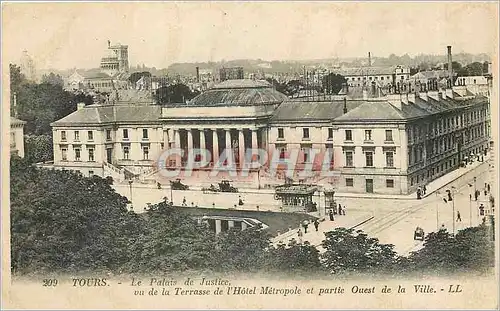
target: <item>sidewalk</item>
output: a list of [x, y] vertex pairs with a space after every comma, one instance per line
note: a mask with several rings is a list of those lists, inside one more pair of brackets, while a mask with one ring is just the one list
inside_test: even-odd
[[[327, 218], [319, 223], [318, 231], [316, 231], [313, 223], [309, 224], [307, 232], [302, 236], [302, 242], [308, 241], [312, 245], [319, 246], [323, 241], [325, 236], [324, 234], [336, 228], [342, 227], [347, 228], [353, 228], [373, 219], [372, 213], [366, 212], [354, 211], [344, 216], [335, 215], [335, 220], [331, 221]], [[297, 227], [272, 239], [273, 244], [277, 244], [280, 242], [287, 244], [294, 238], [299, 243], [298, 232], [298, 227]], [[300, 229], [304, 233], [303, 227], [301, 225]]]
[[[434, 193], [438, 190], [448, 185], [468, 173], [482, 166], [483, 166], [487, 169], [491, 162], [490, 153], [485, 157], [484, 162], [476, 162], [464, 168], [459, 168], [430, 182], [427, 186], [427, 192], [424, 198]], [[385, 194], [351, 193], [347, 193], [335, 192], [335, 198], [355, 198], [378, 199], [409, 200], [416, 200], [416, 193], [395, 195]], [[274, 196], [275, 190], [273, 189], [265, 189], [243, 188], [238, 188], [239, 193], [250, 193], [273, 194]], [[156, 183], [145, 183], [135, 182], [131, 185], [135, 188], [144, 188], [157, 189]], [[193, 186], [189, 185], [189, 191], [201, 191], [202, 186]], [[162, 185], [162, 190], [170, 189], [170, 185]], [[115, 184], [122, 186], [129, 184], [124, 182]]]
[[[444, 187], [455, 181], [466, 174], [482, 166], [488, 169], [489, 160], [489, 156], [486, 156], [484, 162], [476, 162], [464, 168], [459, 168], [430, 182], [426, 187], [427, 191], [426, 195], [421, 198], [426, 197], [434, 193]], [[410, 200], [416, 199], [416, 193], [397, 195], [376, 194], [356, 193], [337, 193], [336, 191], [335, 196], [337, 198], [357, 198], [380, 199]]]

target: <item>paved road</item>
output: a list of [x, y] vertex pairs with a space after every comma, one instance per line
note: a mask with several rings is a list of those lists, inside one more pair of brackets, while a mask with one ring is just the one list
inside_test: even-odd
[[[395, 250], [399, 253], [405, 255], [422, 247], [422, 242], [413, 240], [413, 235], [414, 231], [417, 226], [421, 227], [426, 233], [435, 231], [443, 226], [450, 232], [453, 232], [453, 226], [455, 223], [455, 232], [470, 226], [475, 226], [481, 222], [478, 211], [479, 202], [469, 201], [469, 193], [474, 193], [474, 188], [467, 185], [469, 183], [473, 184], [473, 177], [476, 176], [476, 186], [478, 190], [483, 190], [485, 182], [489, 182], [493, 190], [496, 184], [493, 172], [488, 171], [479, 173], [477, 169], [466, 174], [463, 180], [450, 184], [440, 191], [440, 194], [434, 194], [424, 198], [422, 200], [410, 201], [412, 204], [408, 205], [397, 203], [398, 207], [388, 212], [385, 210], [376, 213], [374, 219], [358, 228], [366, 232], [371, 236], [377, 237], [383, 243], [395, 244]], [[444, 203], [443, 199], [446, 195], [445, 190], [451, 188], [451, 186], [457, 187], [454, 201], [455, 215], [453, 212], [453, 202]], [[482, 193], [478, 201], [487, 201], [489, 197]], [[461, 217], [461, 221], [457, 221], [457, 212], [460, 212]]]
[[[374, 219], [357, 228], [367, 232], [370, 236], [377, 237], [383, 243], [394, 244], [397, 253], [406, 254], [421, 247], [423, 243], [413, 240], [413, 232], [417, 226], [422, 227], [426, 233], [434, 231], [444, 225], [451, 233], [453, 229], [453, 219], [456, 219], [456, 212], [460, 211], [462, 222], [455, 222], [455, 231], [462, 229], [471, 225], [477, 225], [480, 221], [477, 210], [478, 204], [474, 201], [470, 204], [469, 193], [473, 193], [473, 189], [468, 186], [476, 175], [476, 188], [482, 190], [485, 182], [490, 183], [492, 190], [497, 186], [493, 172], [488, 170], [488, 163], [479, 168], [467, 173], [461, 178], [442, 189], [440, 194], [432, 194], [420, 200], [402, 200], [359, 198], [341, 198], [337, 201], [345, 207], [348, 215], [363, 215], [367, 218], [374, 215]], [[139, 187], [133, 187], [132, 192], [133, 207], [136, 212], [142, 212], [147, 203], [156, 203], [162, 201], [165, 196], [170, 199], [173, 194], [173, 202], [180, 205], [185, 197], [188, 206], [212, 207], [228, 209], [237, 204], [240, 194], [245, 204], [238, 209], [256, 210], [258, 204], [261, 211], [280, 211], [280, 201], [274, 200], [274, 194], [254, 192], [248, 193], [203, 193], [197, 190], [183, 191], [170, 191], [170, 188], [162, 189]], [[455, 214], [453, 214], [452, 202], [445, 203], [442, 198], [447, 196], [444, 191], [454, 185], [457, 191], [454, 202], [455, 208]], [[116, 191], [130, 199], [131, 193], [128, 185], [114, 185]], [[319, 205], [322, 212], [324, 211], [324, 199], [313, 198]], [[318, 242], [321, 237], [311, 237], [311, 241]], [[480, 200], [488, 200], [482, 193]]]

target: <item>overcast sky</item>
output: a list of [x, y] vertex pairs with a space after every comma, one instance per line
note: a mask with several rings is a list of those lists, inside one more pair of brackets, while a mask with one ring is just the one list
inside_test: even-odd
[[173, 3], [150, 2], [146, 3], [7, 3], [2, 5], [2, 41], [4, 62], [17, 62], [24, 49], [35, 59], [37, 68], [52, 68], [57, 69], [98, 67], [107, 46], [107, 40], [129, 45], [130, 65], [143, 64], [163, 68], [174, 62], [214, 61], [246, 58], [270, 60], [365, 56], [370, 50], [373, 56], [380, 56], [427, 53], [444, 55], [447, 45], [453, 45], [453, 52], [486, 53], [494, 56], [497, 42], [498, 8], [496, 3], [400, 3], [296, 2], [292, 3], [276, 2], [256, 2], [252, 3], [222, 2], [205, 3], [201, 2]]

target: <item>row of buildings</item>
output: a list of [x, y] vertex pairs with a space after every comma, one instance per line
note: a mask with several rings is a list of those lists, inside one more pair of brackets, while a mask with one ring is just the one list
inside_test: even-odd
[[[491, 133], [490, 108], [489, 98], [464, 85], [416, 89], [367, 95], [371, 90], [365, 91], [361, 97], [344, 95], [331, 97], [325, 100], [305, 101], [293, 100], [278, 92], [266, 81], [238, 79], [225, 81], [204, 92], [189, 102], [161, 106], [148, 103], [123, 102], [112, 105], [80, 105], [77, 111], [53, 123], [54, 160], [53, 167], [78, 170], [88, 175], [112, 176], [117, 179], [140, 178], [162, 182], [162, 174], [158, 171], [157, 162], [162, 152], [170, 148], [205, 148], [212, 151], [216, 161], [226, 147], [237, 148], [238, 152], [257, 147], [286, 156], [291, 149], [301, 150], [300, 160], [304, 165], [313, 160], [308, 155], [311, 149], [334, 150], [330, 165], [340, 176], [329, 178], [317, 176], [301, 180], [307, 183], [333, 185], [339, 192], [406, 194], [474, 159], [488, 150]], [[252, 172], [243, 182], [248, 186], [263, 187], [281, 184], [284, 180], [271, 176], [265, 169]], [[214, 182], [205, 170], [198, 170], [192, 177], [185, 177], [188, 184]], [[171, 169], [182, 167], [185, 159], [172, 159], [165, 164]], [[349, 92], [354, 92], [356, 87], [351, 87]]]

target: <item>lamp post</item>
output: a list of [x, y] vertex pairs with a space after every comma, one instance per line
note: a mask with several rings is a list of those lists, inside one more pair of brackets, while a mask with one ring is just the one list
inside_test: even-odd
[[436, 227], [438, 232], [439, 230], [439, 201], [438, 197], [440, 194], [440, 192], [438, 191], [434, 192], [436, 193]]
[[452, 210], [453, 216], [452, 214], [453, 228], [453, 234], [455, 234], [455, 207], [454, 203], [455, 201], [454, 192], [456, 188], [453, 185], [451, 188], [452, 205]]
[[170, 195], [172, 206], [173, 204], [173, 194], [172, 183], [170, 183]]
[[129, 182], [130, 194], [130, 200], [132, 204], [133, 207], [132, 189], [133, 180], [131, 179], [129, 179], [128, 184]]

